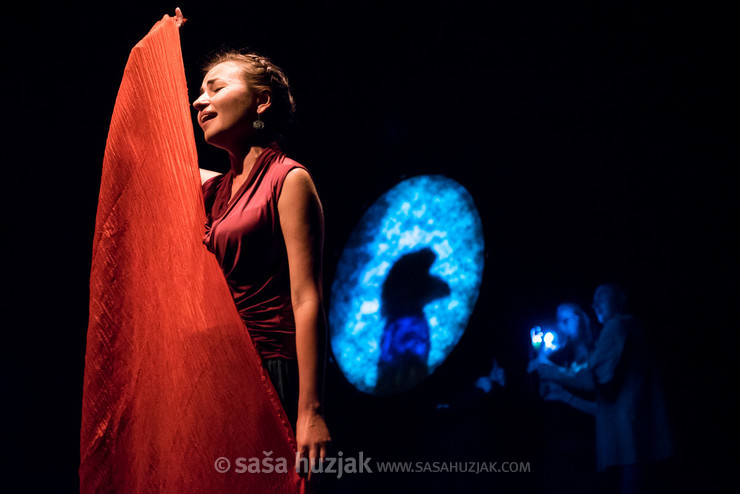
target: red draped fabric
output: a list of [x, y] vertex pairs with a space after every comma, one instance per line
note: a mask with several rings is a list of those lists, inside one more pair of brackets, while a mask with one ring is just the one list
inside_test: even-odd
[[131, 51], [114, 109], [105, 152], [94, 239], [90, 287], [90, 313], [87, 340], [82, 411], [80, 480], [81, 492], [164, 493], [296, 492], [305, 486], [295, 472], [295, 439], [275, 392], [260, 363], [260, 359], [239, 316], [217, 262], [202, 244], [205, 216], [179, 34], [173, 17], [165, 16]]

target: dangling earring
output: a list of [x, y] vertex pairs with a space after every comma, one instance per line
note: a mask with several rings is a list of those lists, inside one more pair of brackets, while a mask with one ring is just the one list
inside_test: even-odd
[[264, 129], [265, 125], [263, 121], [261, 120], [260, 115], [261, 114], [257, 113], [257, 120], [254, 121], [253, 124], [254, 129], [259, 130], [260, 130]]

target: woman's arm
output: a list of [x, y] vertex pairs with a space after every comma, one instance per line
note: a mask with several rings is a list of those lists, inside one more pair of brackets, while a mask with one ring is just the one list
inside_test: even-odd
[[550, 363], [538, 362], [536, 369], [541, 379], [556, 382], [568, 388], [584, 391], [592, 391], [596, 389], [594, 378], [592, 373], [589, 367], [582, 368], [576, 372], [570, 369], [565, 368], [561, 366]]
[[326, 330], [322, 291], [323, 212], [316, 190], [309, 174], [304, 169], [293, 169], [286, 177], [278, 203], [278, 207], [289, 263], [291, 294], [296, 327], [296, 341], [299, 375], [299, 392], [296, 434], [298, 455], [312, 459], [325, 458], [331, 438], [323, 417], [322, 400], [324, 364], [326, 345]]
[[586, 400], [575, 395], [571, 394], [571, 397], [565, 402], [569, 405], [587, 414], [596, 416], [596, 412], [597, 406], [595, 402]]
[[578, 410], [591, 415], [595, 415], [596, 411], [596, 402], [586, 400], [572, 393], [559, 384], [551, 381], [543, 382], [541, 393], [543, 398], [548, 401], [560, 401]]

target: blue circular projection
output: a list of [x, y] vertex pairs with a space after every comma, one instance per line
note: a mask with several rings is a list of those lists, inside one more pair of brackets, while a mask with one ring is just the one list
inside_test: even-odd
[[363, 216], [352, 233], [339, 261], [332, 286], [329, 316], [331, 342], [333, 353], [344, 375], [359, 391], [382, 395], [399, 393], [416, 385], [443, 363], [463, 335], [478, 297], [484, 262], [484, 243], [480, 218], [471, 196], [466, 189], [454, 180], [438, 175], [422, 175], [402, 181], [382, 195]]

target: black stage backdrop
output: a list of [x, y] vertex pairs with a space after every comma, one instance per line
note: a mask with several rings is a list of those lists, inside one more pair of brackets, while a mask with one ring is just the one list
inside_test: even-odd
[[[734, 306], [735, 251], [730, 242], [737, 225], [733, 212], [736, 186], [727, 173], [738, 162], [730, 135], [730, 69], [736, 62], [728, 11], [705, 4], [626, 2], [514, 2], [490, 5], [464, 0], [452, 2], [264, 2], [202, 1], [13, 6], [6, 31], [5, 111], [6, 241], [6, 355], [3, 374], [9, 467], [22, 475], [28, 491], [73, 492], [77, 490], [79, 419], [87, 318], [87, 285], [100, 172], [109, 121], [128, 52], [156, 21], [179, 5], [189, 20], [180, 32], [191, 94], [197, 94], [202, 60], [219, 46], [250, 47], [269, 56], [286, 69], [295, 91], [299, 121], [285, 150], [312, 169], [326, 212], [326, 294], [344, 243], [360, 216], [378, 196], [405, 176], [441, 172], [468, 188], [481, 214], [486, 240], [486, 265], [479, 301], [465, 336], [446, 363], [425, 383], [402, 397], [378, 399], [356, 392], [330, 360], [327, 381], [327, 413], [338, 448], [348, 455], [363, 451], [377, 459], [531, 461], [532, 473], [520, 476], [375, 475], [346, 479], [336, 486], [341, 492], [400, 491], [410, 484], [440, 493], [466, 485], [471, 492], [547, 492], [545, 410], [525, 369], [528, 356], [528, 329], [566, 299], [588, 307], [596, 284], [613, 279], [624, 283], [658, 343], [679, 442], [679, 484], [693, 488], [715, 482], [728, 459], [715, 443], [727, 434], [723, 414], [733, 393], [735, 324], [723, 316]], [[507, 370], [507, 390], [457, 414], [439, 408], [489, 369], [493, 357]], [[201, 167], [223, 169], [225, 155], [207, 148], [198, 135]]]

